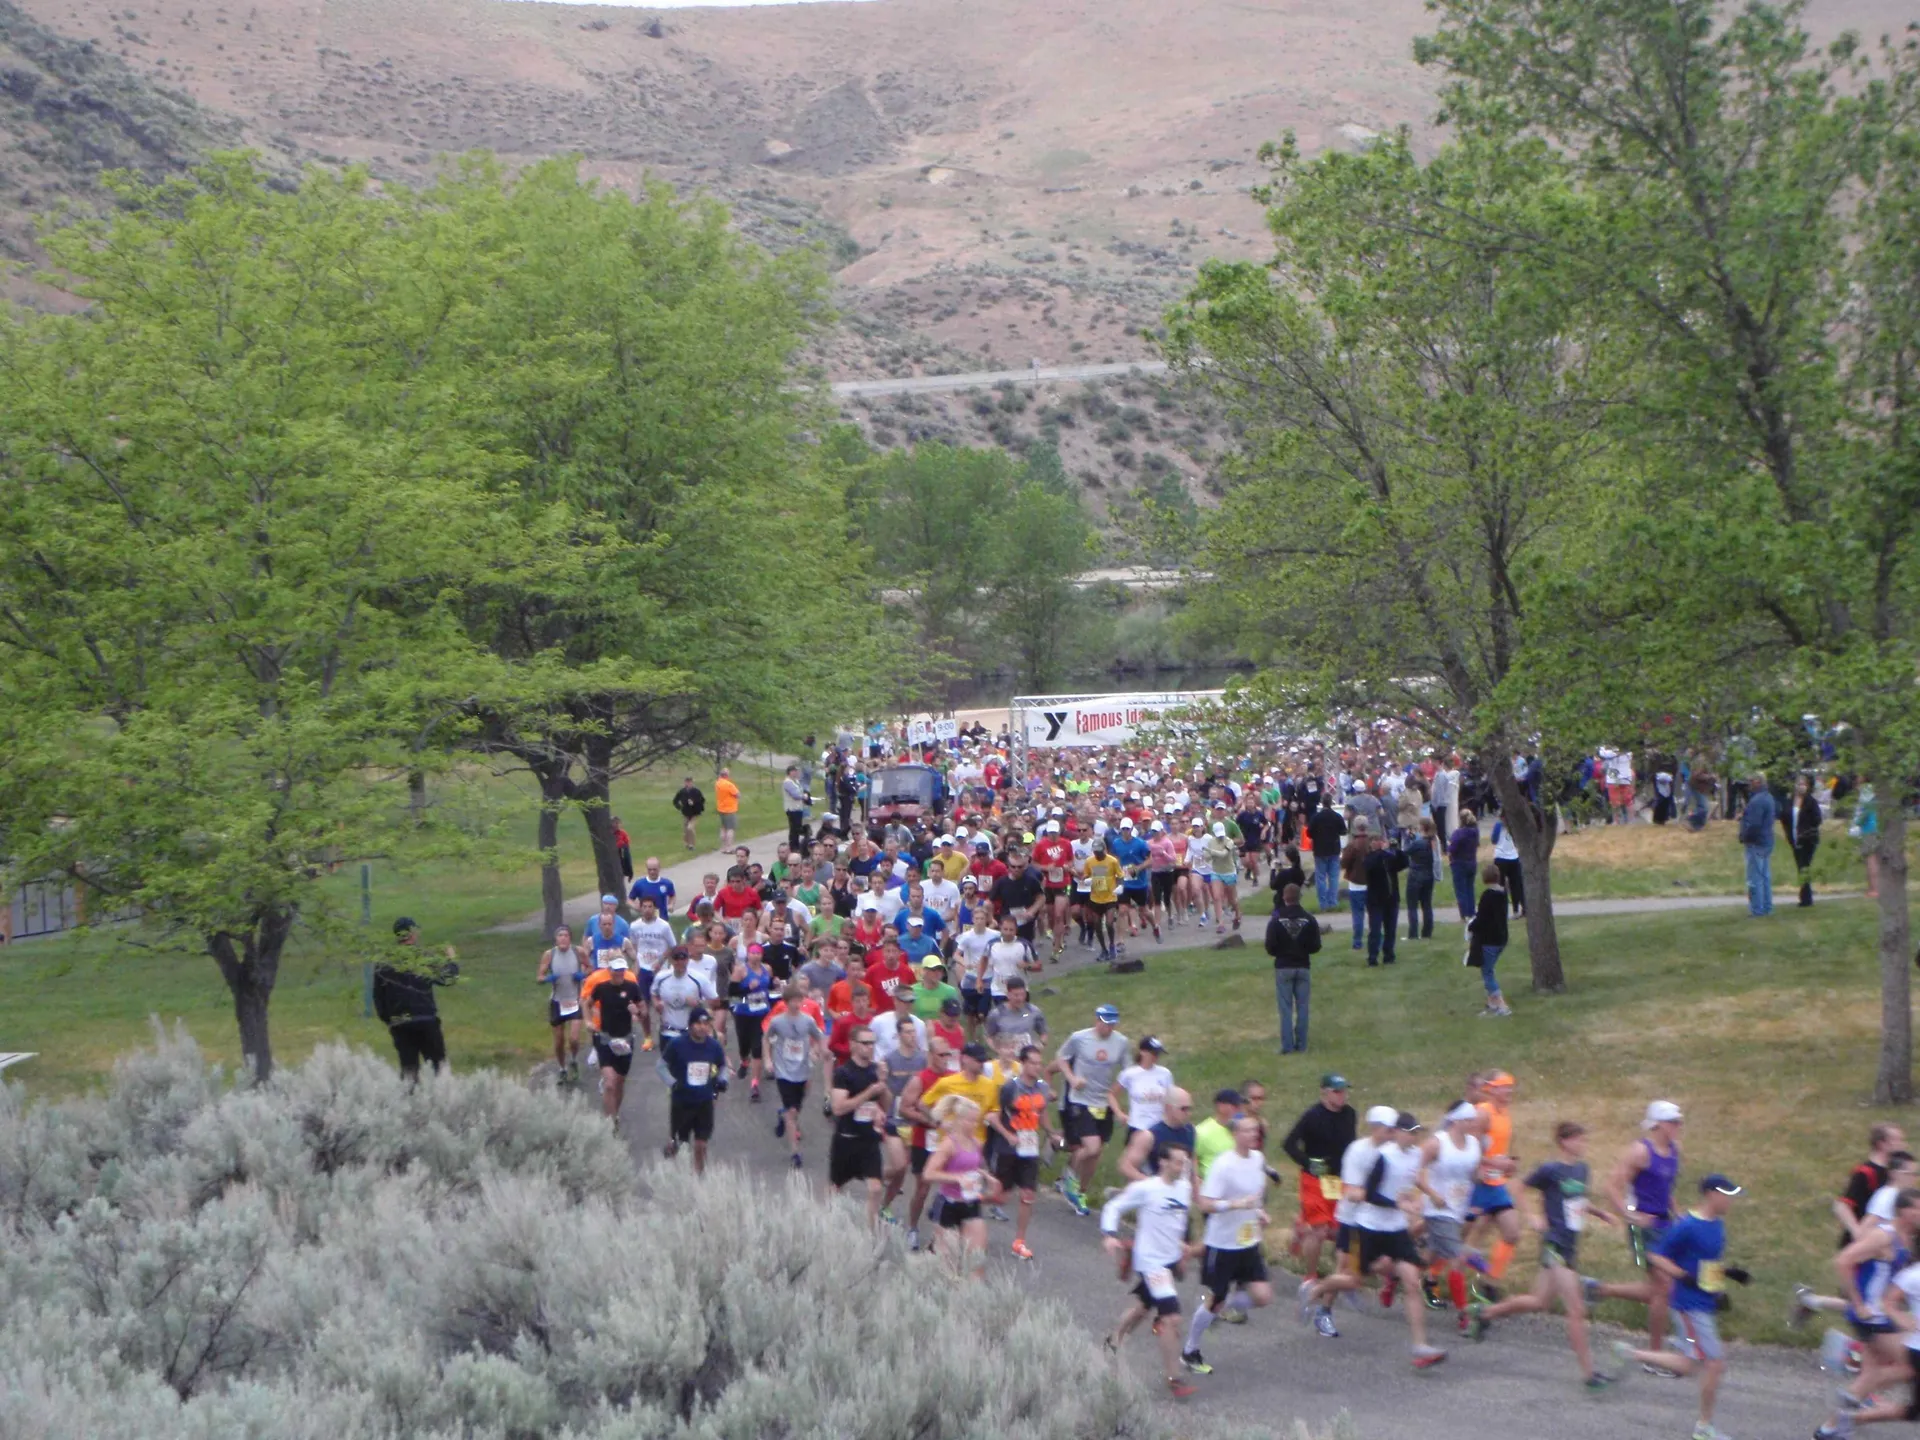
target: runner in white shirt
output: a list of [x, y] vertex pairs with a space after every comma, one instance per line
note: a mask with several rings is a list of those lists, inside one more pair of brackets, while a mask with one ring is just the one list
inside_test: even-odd
[[1270, 1220], [1263, 1204], [1268, 1177], [1265, 1156], [1256, 1148], [1262, 1128], [1258, 1119], [1245, 1115], [1234, 1123], [1234, 1150], [1212, 1160], [1196, 1206], [1206, 1217], [1202, 1282], [1208, 1294], [1194, 1315], [1181, 1358], [1187, 1369], [1198, 1374], [1212, 1373], [1199, 1350], [1200, 1339], [1222, 1307], [1241, 1312], [1269, 1305], [1274, 1297], [1264, 1257], [1263, 1233]]
[[987, 989], [994, 1001], [1007, 999], [1009, 982], [1034, 963], [1035, 957], [1031, 947], [1018, 937], [1015, 919], [1009, 915], [1002, 919], [999, 933], [993, 939], [986, 953]]
[[1336, 1294], [1359, 1289], [1362, 1283], [1357, 1225], [1367, 1181], [1384, 1146], [1391, 1145], [1398, 1112], [1390, 1106], [1375, 1106], [1366, 1113], [1368, 1132], [1348, 1145], [1341, 1162], [1341, 1197], [1335, 1205], [1337, 1259], [1333, 1271], [1323, 1279], [1303, 1281], [1298, 1290], [1301, 1318], [1312, 1323], [1322, 1338], [1338, 1338], [1331, 1312], [1331, 1300]]
[[675, 941], [673, 926], [658, 915], [656, 903], [649, 897], [639, 901], [639, 918], [630, 925], [629, 936], [634, 952], [635, 973], [641, 996], [640, 1028], [643, 1037], [642, 1050], [649, 1050], [653, 1047], [650, 998], [652, 984], [658, 971]]
[[922, 888], [924, 900], [927, 907], [939, 914], [949, 933], [957, 928], [961, 897], [958, 883], [944, 878], [930, 879], [924, 882]]
[[[1462, 1101], [1447, 1113], [1444, 1127], [1428, 1138], [1423, 1147], [1425, 1187], [1432, 1193], [1425, 1205], [1426, 1247], [1431, 1262], [1445, 1275], [1446, 1297], [1456, 1311], [1458, 1327], [1463, 1334], [1468, 1328], [1467, 1252], [1463, 1238], [1469, 1203], [1484, 1146], [1473, 1131], [1480, 1115], [1470, 1102]], [[1423, 1283], [1427, 1301], [1437, 1308], [1441, 1303], [1438, 1277], [1431, 1269]]]
[[[1130, 1130], [1150, 1130], [1164, 1118], [1165, 1100], [1176, 1084], [1171, 1071], [1160, 1062], [1162, 1052], [1160, 1042], [1148, 1036], [1140, 1045], [1136, 1064], [1123, 1069], [1115, 1081], [1115, 1089], [1127, 1095], [1126, 1118]], [[1120, 1108], [1116, 1094], [1115, 1105]]]
[[1133, 1269], [1137, 1279], [1130, 1306], [1105, 1344], [1115, 1352], [1136, 1326], [1150, 1315], [1157, 1316], [1155, 1328], [1168, 1387], [1175, 1398], [1187, 1398], [1195, 1389], [1181, 1374], [1179, 1329], [1173, 1318], [1180, 1314], [1178, 1283], [1183, 1277], [1183, 1261], [1200, 1248], [1187, 1242], [1193, 1203], [1189, 1152], [1173, 1145], [1163, 1146], [1157, 1175], [1131, 1184], [1104, 1205], [1100, 1221], [1107, 1249], [1117, 1260], [1127, 1254], [1127, 1245], [1118, 1232], [1122, 1215], [1135, 1215], [1135, 1233], [1131, 1249]]

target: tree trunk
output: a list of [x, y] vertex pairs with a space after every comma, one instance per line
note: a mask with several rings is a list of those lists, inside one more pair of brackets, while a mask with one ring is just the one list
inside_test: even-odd
[[1914, 1099], [1912, 1024], [1910, 998], [1912, 951], [1909, 904], [1907, 892], [1908, 866], [1906, 851], [1908, 820], [1903, 784], [1889, 783], [1878, 787], [1886, 792], [1878, 807], [1879, 901], [1879, 954], [1881, 979], [1882, 1027], [1881, 1046], [1873, 1097], [1876, 1104], [1907, 1104]]
[[586, 774], [579, 792], [583, 801], [583, 816], [591, 844], [600, 894], [618, 896], [625, 907], [625, 881], [620, 866], [610, 813], [611, 748], [603, 737], [593, 735], [585, 744]]
[[1525, 906], [1524, 920], [1528, 941], [1533, 992], [1563, 994], [1567, 988], [1560, 956], [1551, 887], [1551, 855], [1557, 835], [1553, 813], [1532, 805], [1513, 772], [1510, 754], [1497, 755], [1486, 768], [1501, 806], [1501, 817], [1512, 833], [1520, 859]]
[[541, 888], [543, 904], [543, 938], [550, 941], [556, 929], [565, 922], [564, 907], [565, 898], [558, 851], [558, 829], [561, 805], [571, 796], [572, 786], [563, 762], [554, 762], [544, 767], [532, 767], [540, 785], [542, 798], [537, 829], [537, 842], [541, 857]]
[[417, 827], [423, 822], [426, 805], [426, 776], [423, 770], [412, 770], [408, 775], [410, 822]]
[[268, 1021], [269, 1003], [283, 949], [297, 912], [293, 906], [273, 906], [257, 914], [252, 929], [237, 936], [224, 930], [207, 936], [207, 946], [232, 994], [241, 1041], [243, 1064], [255, 1084], [265, 1084], [271, 1077], [274, 1065]]

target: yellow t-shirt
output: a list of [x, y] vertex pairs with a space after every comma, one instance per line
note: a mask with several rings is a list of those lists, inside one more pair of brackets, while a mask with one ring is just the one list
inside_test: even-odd
[[987, 1139], [985, 1116], [997, 1108], [1001, 1081], [991, 1075], [984, 1069], [978, 1079], [968, 1080], [961, 1071], [944, 1076], [923, 1092], [921, 1102], [922, 1108], [931, 1113], [935, 1104], [946, 1095], [960, 1095], [971, 1100], [980, 1107], [981, 1115], [976, 1125], [975, 1142], [983, 1146]]
[[1091, 883], [1090, 898], [1096, 903], [1111, 903], [1116, 901], [1123, 869], [1119, 861], [1109, 855], [1090, 858], [1086, 863], [1086, 874]]
[[945, 857], [936, 856], [940, 861], [941, 868], [947, 880], [957, 885], [969, 874], [970, 864], [966, 857], [956, 850], [953, 854]]

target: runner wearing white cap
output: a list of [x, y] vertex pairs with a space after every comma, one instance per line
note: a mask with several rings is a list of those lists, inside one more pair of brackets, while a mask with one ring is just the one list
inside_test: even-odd
[[1649, 1349], [1660, 1350], [1664, 1344], [1669, 1320], [1668, 1285], [1648, 1272], [1648, 1257], [1679, 1213], [1673, 1199], [1681, 1161], [1679, 1137], [1684, 1118], [1680, 1106], [1668, 1100], [1655, 1100], [1649, 1104], [1642, 1121], [1643, 1136], [1627, 1145], [1608, 1180], [1607, 1195], [1616, 1213], [1623, 1217], [1634, 1261], [1644, 1275], [1633, 1282], [1611, 1283], [1584, 1276], [1581, 1282], [1586, 1300], [1625, 1299], [1648, 1306]]

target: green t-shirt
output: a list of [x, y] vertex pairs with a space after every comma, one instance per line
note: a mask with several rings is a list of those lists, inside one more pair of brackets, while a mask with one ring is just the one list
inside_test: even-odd
[[847, 921], [829, 909], [817, 914], [812, 923], [812, 933], [817, 937], [826, 936], [839, 937]]
[[912, 1009], [915, 1016], [924, 1020], [931, 1020], [940, 1016], [945, 1001], [949, 999], [959, 1001], [961, 997], [958, 990], [950, 984], [929, 985], [924, 980], [916, 984]]
[[1196, 1125], [1195, 1140], [1195, 1164], [1199, 1176], [1203, 1183], [1213, 1162], [1223, 1154], [1230, 1152], [1235, 1148], [1231, 1129], [1219, 1122], [1217, 1118], [1210, 1116]]

